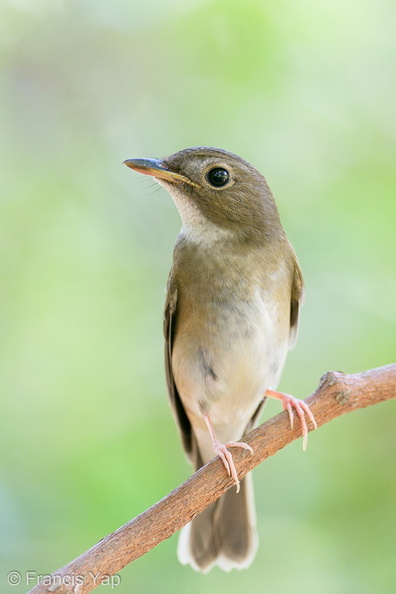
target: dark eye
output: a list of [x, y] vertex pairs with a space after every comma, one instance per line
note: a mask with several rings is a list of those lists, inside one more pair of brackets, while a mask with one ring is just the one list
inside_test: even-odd
[[217, 167], [212, 169], [207, 173], [206, 178], [211, 185], [215, 187], [221, 187], [227, 184], [229, 180], [229, 173], [225, 168]]

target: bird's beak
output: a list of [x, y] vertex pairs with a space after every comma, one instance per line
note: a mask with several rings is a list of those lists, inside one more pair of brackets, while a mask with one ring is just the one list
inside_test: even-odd
[[155, 178], [162, 179], [168, 182], [177, 184], [186, 183], [193, 183], [188, 178], [180, 174], [173, 172], [163, 165], [161, 160], [157, 159], [136, 159], [128, 159], [122, 162], [130, 168], [140, 173], [151, 176]]

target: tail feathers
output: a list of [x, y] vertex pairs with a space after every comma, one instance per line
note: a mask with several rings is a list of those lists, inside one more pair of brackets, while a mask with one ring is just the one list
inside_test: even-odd
[[189, 564], [197, 571], [207, 573], [215, 564], [225, 571], [229, 571], [234, 568], [239, 569], [247, 568], [253, 560], [257, 550], [258, 538], [255, 529], [255, 515], [253, 495], [253, 486], [251, 476], [249, 475], [242, 480], [239, 494], [233, 489], [228, 491], [218, 500], [182, 529], [179, 540], [178, 549], [178, 557], [180, 562], [185, 565]]

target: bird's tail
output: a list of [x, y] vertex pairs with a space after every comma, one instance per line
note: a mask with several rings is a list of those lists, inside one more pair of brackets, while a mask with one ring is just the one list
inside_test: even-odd
[[195, 570], [207, 573], [215, 564], [225, 571], [229, 571], [234, 568], [239, 569], [247, 568], [253, 560], [258, 546], [258, 539], [255, 527], [255, 514], [253, 484], [251, 475], [247, 475], [240, 483], [240, 492], [236, 493], [235, 489], [230, 489], [217, 501], [211, 505], [181, 530], [178, 546], [178, 557], [180, 562], [185, 565], [190, 564]]

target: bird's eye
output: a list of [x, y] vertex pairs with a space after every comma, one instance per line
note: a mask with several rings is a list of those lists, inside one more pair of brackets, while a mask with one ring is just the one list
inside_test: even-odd
[[225, 169], [220, 167], [216, 167], [208, 171], [206, 175], [207, 180], [212, 186], [217, 187], [222, 187], [228, 183], [230, 177], [229, 172]]

